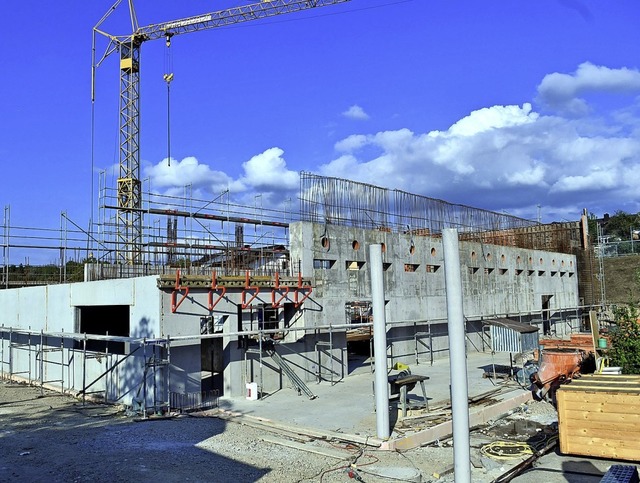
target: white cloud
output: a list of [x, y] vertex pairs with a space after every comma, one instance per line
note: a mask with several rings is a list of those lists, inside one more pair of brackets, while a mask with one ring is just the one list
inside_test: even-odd
[[486, 131], [520, 125], [532, 122], [538, 117], [538, 113], [532, 112], [532, 105], [526, 102], [521, 108], [518, 106], [494, 106], [490, 108], [484, 108], [474, 111], [469, 115], [454, 124], [445, 134], [452, 137], [459, 136], [472, 136]]
[[539, 98], [546, 105], [569, 113], [582, 115], [588, 113], [588, 103], [579, 96], [591, 92], [627, 93], [640, 92], [640, 72], [636, 69], [621, 68], [614, 69], [586, 62], [579, 65], [576, 71], [572, 74], [560, 73], [556, 72], [545, 76], [538, 87]]
[[242, 164], [244, 175], [233, 185], [241, 191], [256, 190], [257, 192], [268, 191], [287, 191], [296, 189], [299, 185], [299, 177], [296, 171], [292, 171], [287, 168], [285, 160], [282, 156], [284, 153], [282, 149], [274, 147], [254, 156], [248, 161]]
[[608, 171], [600, 170], [596, 170], [583, 175], [567, 176], [563, 176], [558, 179], [551, 188], [550, 192], [573, 192], [577, 191], [609, 189], [618, 185], [617, 174], [614, 170]]
[[143, 177], [149, 177], [152, 191], [173, 196], [184, 196], [187, 188], [189, 194], [195, 198], [206, 199], [214, 197], [224, 190], [229, 189], [235, 202], [252, 202], [255, 194], [263, 194], [265, 206], [269, 205], [270, 201], [288, 196], [299, 188], [299, 178], [298, 173], [287, 168], [282, 149], [274, 147], [254, 156], [242, 164], [243, 171], [242, 175], [235, 179], [224, 172], [212, 170], [210, 166], [201, 162], [196, 157], [187, 157], [180, 161], [172, 159], [170, 166], [166, 159], [154, 165], [146, 165], [143, 170]]
[[539, 165], [535, 165], [531, 167], [523, 170], [505, 174], [505, 179], [510, 185], [533, 186], [544, 186], [544, 178], [546, 171], [545, 167]]
[[367, 136], [363, 135], [351, 135], [335, 144], [335, 149], [340, 152], [349, 152], [354, 151], [364, 146], [367, 142]]
[[160, 162], [154, 165], [146, 165], [143, 169], [143, 177], [149, 177], [152, 190], [161, 192], [172, 195], [183, 195], [185, 186], [190, 185], [195, 195], [199, 193], [208, 192], [218, 192], [225, 189], [231, 180], [227, 174], [221, 171], [214, 171], [207, 164], [202, 164], [194, 157], [187, 157], [180, 161], [172, 159], [170, 165], [166, 158]]
[[624, 118], [630, 124], [606, 125], [589, 118], [579, 120], [538, 114], [528, 102], [520, 106], [494, 106], [473, 111], [446, 130], [416, 133], [406, 129], [379, 132], [374, 134], [349, 136], [335, 145], [342, 155], [319, 168], [320, 173], [408, 191], [459, 203], [536, 218], [538, 204], [544, 204], [546, 213], [564, 213], [593, 207], [594, 203], [605, 203], [613, 196], [635, 199], [635, 186], [640, 178], [640, 140], [633, 134], [637, 119]]
[[[605, 120], [593, 115], [577, 118], [540, 114], [527, 101], [521, 105], [498, 105], [475, 110], [452, 124], [448, 129], [421, 133], [406, 128], [347, 136], [334, 144], [336, 158], [316, 168], [320, 174], [354, 180], [478, 207], [535, 219], [540, 204], [544, 215], [573, 219], [585, 208], [598, 214], [614, 208], [640, 211], [636, 188], [640, 185], [640, 121], [636, 99], [630, 99], [627, 106]], [[272, 147], [244, 161], [240, 176], [232, 177], [190, 157], [167, 165], [166, 161], [146, 168], [145, 176], [151, 176], [153, 190], [160, 188], [173, 194], [183, 195], [184, 184], [192, 183], [195, 190], [212, 194], [230, 187], [233, 197], [253, 205], [255, 195], [260, 193], [265, 206], [295, 195], [299, 187], [298, 173], [288, 167], [282, 148]], [[573, 75], [553, 74], [544, 78], [539, 89], [540, 95], [565, 107], [584, 102], [577, 96], [589, 90], [632, 90], [640, 87], [640, 73], [629, 69], [612, 69], [582, 64]]]
[[342, 113], [342, 115], [348, 118], [356, 120], [365, 120], [369, 119], [369, 115], [365, 112], [363, 108], [357, 105], [351, 105], [347, 110]]

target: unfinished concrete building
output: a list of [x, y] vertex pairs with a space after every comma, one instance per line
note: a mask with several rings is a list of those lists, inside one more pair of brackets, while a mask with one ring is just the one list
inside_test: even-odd
[[[368, 246], [378, 243], [382, 247], [389, 363], [427, 364], [448, 354], [447, 319], [441, 231], [448, 227], [458, 228], [468, 350], [492, 350], [486, 319], [509, 318], [538, 325], [546, 333], [563, 334], [577, 329], [593, 301], [593, 272], [585, 218], [575, 223], [543, 225], [510, 216], [345, 180], [302, 173], [299, 214], [279, 212], [278, 217], [255, 216], [266, 211], [255, 207], [251, 213], [233, 212], [229, 203], [205, 201], [200, 207], [181, 202], [182, 210], [156, 200], [145, 211], [148, 217], [143, 246], [129, 248], [142, 251], [145, 264], [128, 266], [109, 261], [118, 257], [109, 247], [108, 216], [103, 216], [102, 238], [86, 258], [83, 282], [12, 287], [20, 284], [5, 261], [1, 294], [0, 349], [2, 377], [21, 378], [81, 395], [91, 395], [146, 411], [202, 403], [207, 391], [226, 396], [246, 396], [248, 383], [260, 395], [283, 389], [313, 397], [309, 381], [335, 382], [348, 378], [355, 360], [348, 355], [354, 348], [369, 355], [372, 319]], [[187, 224], [219, 223], [227, 233], [214, 233], [208, 226], [196, 234]], [[8, 235], [2, 241], [10, 248]]]

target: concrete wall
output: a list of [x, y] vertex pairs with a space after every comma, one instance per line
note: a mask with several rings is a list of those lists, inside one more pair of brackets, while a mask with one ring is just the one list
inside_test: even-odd
[[[290, 226], [292, 265], [301, 264], [303, 275], [314, 279], [313, 300], [298, 323], [307, 327], [345, 323], [345, 302], [371, 301], [370, 285], [369, 248], [370, 244], [383, 244], [383, 268], [387, 322], [393, 326], [388, 335], [391, 341], [389, 353], [403, 360], [415, 359], [416, 345], [415, 332], [431, 333], [432, 351], [446, 356], [447, 340], [439, 324], [446, 323], [446, 299], [442, 242], [439, 238], [300, 222]], [[572, 255], [461, 241], [460, 252], [465, 316], [470, 320], [520, 314], [542, 313], [544, 296], [549, 297], [549, 315], [578, 306], [578, 279], [576, 271], [576, 258]], [[481, 324], [469, 326], [471, 341], [481, 346]]]
[[[254, 331], [260, 328], [258, 312], [264, 306], [270, 308], [272, 303], [271, 290], [263, 288], [245, 309], [238, 309], [242, 304], [242, 288], [229, 288], [223, 298], [217, 302], [213, 310], [209, 311], [209, 288], [191, 287], [187, 296], [173, 313], [171, 309], [171, 289], [162, 290], [162, 300], [161, 335], [174, 337], [199, 335], [201, 318], [212, 316], [215, 322], [224, 319], [223, 325], [213, 324], [221, 334], [231, 334], [241, 331]], [[309, 299], [300, 309], [293, 308], [293, 295], [289, 294], [282, 302], [283, 307], [278, 309], [279, 326], [286, 335], [285, 340], [279, 341], [277, 351], [305, 382], [315, 381], [322, 364], [322, 374], [327, 376], [332, 358], [337, 380], [346, 374], [347, 363], [345, 333], [338, 334], [332, 347], [324, 345], [316, 351], [316, 342], [330, 338], [325, 334], [307, 334], [303, 331], [295, 332], [285, 330], [287, 325], [294, 325], [305, 310], [318, 310], [318, 302]], [[291, 385], [282, 372], [267, 355], [263, 355], [261, 371], [260, 366], [259, 345], [255, 336], [246, 338], [235, 335], [223, 336], [222, 345], [223, 354], [213, 354], [214, 359], [223, 358], [223, 380], [221, 393], [227, 396], [241, 396], [245, 394], [247, 383], [261, 381], [263, 392], [273, 392]], [[202, 367], [202, 356], [199, 343], [188, 355], [185, 349], [183, 363], [188, 367]], [[172, 346], [195, 344], [192, 339], [183, 342], [173, 341]], [[252, 298], [249, 294], [244, 297], [247, 303]], [[182, 297], [178, 293], [175, 300], [179, 302]], [[205, 344], [209, 351], [213, 347]], [[206, 358], [213, 357], [207, 353]]]
[[[65, 390], [80, 391], [88, 384], [97, 381], [87, 392], [107, 394], [108, 399], [130, 404], [135, 397], [141, 397], [142, 392], [145, 354], [141, 346], [137, 351], [135, 343], [127, 343], [124, 352], [135, 352], [131, 357], [125, 358], [125, 354], [100, 354], [83, 358], [83, 338], [70, 335], [79, 331], [78, 307], [128, 306], [129, 328], [129, 338], [153, 338], [161, 335], [161, 294], [157, 289], [155, 276], [139, 278], [21, 288], [0, 291], [0, 322], [5, 328], [2, 339], [3, 371], [18, 373], [20, 377], [37, 381], [53, 381], [50, 386], [59, 386], [62, 378]], [[177, 374], [188, 372], [187, 380], [199, 379], [199, 364], [197, 371], [183, 360], [180, 351], [176, 350], [173, 372]], [[37, 333], [30, 336], [13, 334], [10, 346], [8, 327], [15, 329], [29, 329]], [[48, 333], [68, 334], [68, 336], [49, 336], [42, 339], [38, 334], [41, 330]], [[166, 392], [162, 377], [159, 378], [157, 391]], [[173, 390], [185, 387], [185, 383], [176, 377], [177, 386]], [[146, 355], [149, 359], [154, 352], [154, 347], [148, 346]], [[117, 364], [117, 368], [107, 375], [100, 378], [107, 370]], [[152, 374], [147, 371], [148, 385], [152, 386]], [[163, 356], [160, 348], [155, 348], [158, 358]], [[188, 386], [199, 390], [199, 383]], [[16, 346], [16, 342], [28, 344], [20, 347]], [[12, 368], [7, 364], [11, 358]]]
[[[324, 379], [345, 377], [349, 372], [346, 335], [343, 329], [328, 331], [316, 327], [347, 324], [345, 303], [371, 301], [370, 285], [369, 246], [374, 243], [383, 244], [383, 265], [390, 362], [422, 363], [448, 354], [443, 252], [441, 240], [434, 237], [298, 222], [290, 226], [291, 267], [300, 267], [303, 276], [312, 279], [313, 290], [310, 297], [298, 308], [291, 293], [283, 299], [279, 314], [283, 337], [276, 350], [303, 381], [312, 382], [320, 375]], [[221, 392], [229, 396], [242, 396], [247, 382], [260, 382], [264, 392], [272, 392], [290, 385], [283, 373], [268, 357], [264, 357], [261, 370], [259, 354], [245, 349], [258, 346], [249, 339], [239, 338], [235, 332], [259, 329], [256, 311], [272, 302], [270, 289], [264, 289], [242, 310], [242, 286], [229, 289], [210, 311], [208, 284], [175, 294], [176, 310], [172, 310], [172, 288], [158, 289], [156, 276], [17, 289], [0, 291], [1, 325], [39, 330], [70, 333], [77, 331], [76, 308], [83, 306], [128, 306], [131, 337], [170, 337], [171, 364], [170, 371], [171, 391], [183, 393], [201, 390], [201, 370], [222, 370]], [[483, 349], [481, 318], [524, 314], [524, 320], [541, 323], [544, 315], [563, 328], [566, 313], [578, 305], [578, 285], [575, 256], [570, 255], [461, 241], [460, 250], [465, 312], [471, 348]], [[111, 396], [127, 403], [140, 396], [145, 355], [140, 349], [94, 387], [99, 390], [107, 390]], [[77, 357], [67, 377], [76, 390], [96, 378], [124, 356], [112, 354], [107, 357], [90, 358], [82, 368]], [[222, 335], [222, 344], [205, 344], [206, 354], [200, 348], [201, 321], [212, 316], [215, 335]], [[26, 367], [37, 364], [34, 354], [14, 350], [16, 366]], [[79, 347], [76, 343], [61, 353], [69, 356]], [[155, 347], [157, 357], [162, 359], [167, 347]], [[548, 311], [543, 311], [543, 296], [548, 298]], [[167, 390], [158, 380], [158, 390], [163, 393]], [[147, 370], [147, 384], [151, 387], [151, 374]], [[59, 367], [51, 365], [51, 372], [59, 371]], [[4, 338], [1, 349], [9, 347]], [[254, 294], [245, 294], [246, 302]]]

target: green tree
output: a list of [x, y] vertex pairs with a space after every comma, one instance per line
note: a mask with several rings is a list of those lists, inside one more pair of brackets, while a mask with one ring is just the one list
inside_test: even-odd
[[615, 214], [609, 217], [609, 219], [604, 227], [603, 234], [609, 236], [621, 239], [622, 240], [628, 240], [630, 237], [632, 229], [640, 229], [640, 217], [636, 214], [630, 214], [618, 209]]
[[640, 312], [636, 303], [632, 303], [628, 305], [616, 307], [614, 310], [614, 317], [616, 322], [616, 326], [610, 333], [611, 348], [609, 354], [612, 365], [621, 367], [624, 374], [640, 374], [640, 324], [638, 320], [640, 316]]

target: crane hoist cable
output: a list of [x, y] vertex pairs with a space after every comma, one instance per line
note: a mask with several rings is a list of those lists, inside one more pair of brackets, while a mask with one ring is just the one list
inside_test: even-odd
[[165, 71], [163, 78], [167, 85], [167, 156], [168, 166], [170, 166], [171, 160], [171, 134], [170, 111], [170, 85], [174, 77], [172, 61], [171, 46], [171, 38], [172, 34], [166, 34], [166, 44], [167, 48], [165, 56]]

